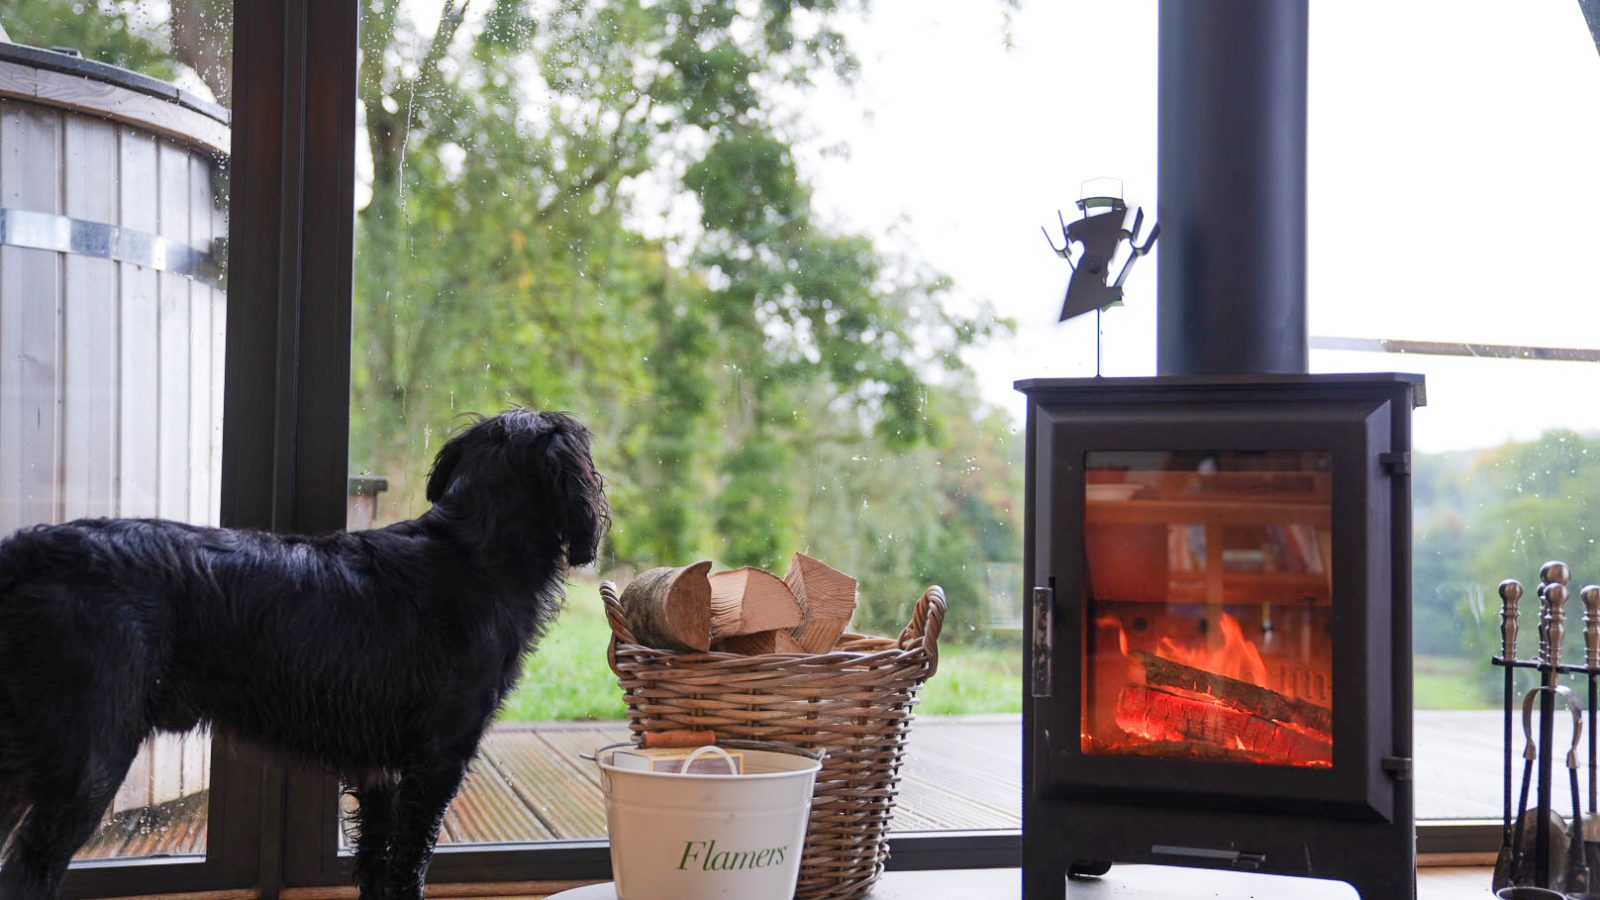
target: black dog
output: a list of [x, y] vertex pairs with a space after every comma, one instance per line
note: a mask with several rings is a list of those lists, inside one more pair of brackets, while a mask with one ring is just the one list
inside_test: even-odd
[[445, 810], [490, 720], [520, 675], [522, 658], [560, 608], [566, 567], [592, 562], [609, 521], [602, 479], [592, 467], [587, 429], [566, 415], [517, 409], [477, 423], [441, 448], [426, 486], [432, 508], [420, 518], [379, 530], [303, 538], [148, 520], [88, 520], [24, 530], [0, 544], [0, 842], [12, 836], [0, 874], [2, 900], [54, 897], [72, 854], [92, 835], [143, 739], [156, 730], [184, 732], [202, 724], [313, 760], [341, 774], [360, 802], [356, 879], [363, 898], [418, 898]]

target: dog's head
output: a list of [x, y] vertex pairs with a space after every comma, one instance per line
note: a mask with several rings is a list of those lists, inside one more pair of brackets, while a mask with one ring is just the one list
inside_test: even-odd
[[[583, 565], [594, 561], [610, 520], [603, 478], [595, 471], [590, 454], [590, 432], [574, 418], [563, 413], [514, 408], [494, 417], [478, 419], [470, 428], [450, 439], [440, 450], [429, 476], [426, 497], [448, 515], [498, 519], [501, 515], [533, 517], [526, 525], [548, 530], [564, 548], [568, 564]], [[493, 524], [506, 527], [514, 523], [500, 521]]]

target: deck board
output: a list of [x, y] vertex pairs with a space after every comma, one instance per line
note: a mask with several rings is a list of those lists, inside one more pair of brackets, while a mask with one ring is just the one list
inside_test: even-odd
[[[628, 737], [624, 722], [519, 724], [496, 727], [486, 739], [468, 782], [448, 814], [441, 842], [457, 843], [604, 838], [605, 820], [595, 765], [579, 756]], [[967, 718], [919, 717], [913, 725], [891, 829], [898, 832], [1016, 829], [1020, 827], [1021, 735], [1019, 716], [984, 716]], [[1416, 794], [1419, 819], [1499, 819], [1501, 812], [1501, 720], [1499, 712], [1428, 712], [1416, 715]], [[135, 855], [178, 855], [203, 852], [206, 820], [202, 804], [121, 818], [87, 846], [79, 858]]]

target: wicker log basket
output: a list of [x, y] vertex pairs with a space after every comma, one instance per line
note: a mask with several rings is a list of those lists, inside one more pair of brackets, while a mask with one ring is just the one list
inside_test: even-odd
[[719, 738], [773, 741], [810, 749], [824, 749], [828, 754], [817, 780], [796, 897], [806, 900], [846, 900], [863, 896], [882, 873], [888, 854], [887, 836], [918, 690], [938, 667], [937, 643], [947, 605], [941, 587], [930, 587], [915, 606], [912, 618], [897, 640], [845, 633], [830, 653], [748, 655], [668, 651], [638, 645], [628, 628], [615, 584], [603, 582], [600, 589], [613, 636], [607, 656], [624, 692], [631, 732], [636, 734], [677, 730], [713, 730]]

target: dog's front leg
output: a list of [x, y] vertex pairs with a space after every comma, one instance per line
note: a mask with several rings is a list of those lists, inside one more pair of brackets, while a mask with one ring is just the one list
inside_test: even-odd
[[419, 900], [424, 897], [423, 889], [427, 868], [447, 807], [459, 788], [467, 769], [467, 759], [449, 761], [403, 770], [396, 799], [394, 826], [389, 849], [389, 886], [384, 900]]
[[350, 792], [359, 803], [355, 816], [357, 833], [354, 875], [362, 900], [388, 900], [385, 884], [389, 867], [389, 857], [395, 822], [398, 782], [385, 773], [375, 773], [362, 779]]

